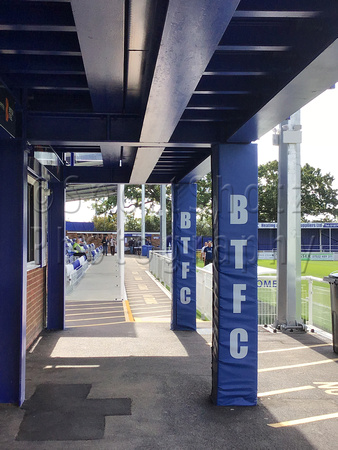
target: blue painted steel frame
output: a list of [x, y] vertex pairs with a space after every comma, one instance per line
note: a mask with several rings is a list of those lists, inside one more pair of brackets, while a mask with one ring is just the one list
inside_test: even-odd
[[26, 304], [27, 282], [27, 154], [23, 149], [21, 140], [0, 140], [0, 191], [2, 219], [0, 223], [0, 234], [4, 240], [1, 252], [3, 264], [0, 273], [1, 298], [0, 307], [0, 403], [13, 403], [21, 405], [25, 398], [25, 369], [26, 347]]
[[213, 150], [212, 157], [213, 201], [213, 229], [214, 251], [213, 274], [213, 332], [212, 355], [212, 400], [218, 405], [229, 405], [248, 406], [255, 405], [257, 401], [257, 349], [258, 327], [257, 288], [257, 242], [258, 214], [257, 185], [258, 179], [257, 148], [255, 144], [221, 145]]
[[65, 194], [65, 188], [62, 182], [55, 182], [50, 185], [52, 192], [48, 213], [48, 290], [47, 313], [47, 328], [50, 330], [60, 330], [64, 329], [65, 319], [65, 265], [65, 216], [64, 212]]
[[173, 268], [172, 313], [171, 330], [196, 330], [196, 253], [195, 249], [196, 229], [197, 186], [194, 182], [189, 184], [172, 184], [172, 190], [173, 212], [173, 237], [172, 246]]

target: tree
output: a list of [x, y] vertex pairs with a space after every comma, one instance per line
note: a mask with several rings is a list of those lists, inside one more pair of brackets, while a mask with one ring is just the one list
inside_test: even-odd
[[197, 182], [197, 204], [196, 231], [197, 235], [203, 236], [208, 236], [212, 235], [212, 187], [211, 172], [206, 175]]
[[277, 222], [277, 198], [278, 192], [277, 188], [278, 184], [278, 161], [275, 160], [259, 166], [258, 171], [258, 187], [259, 209], [259, 215], [258, 222]]
[[[158, 232], [160, 229], [160, 217], [159, 215], [151, 214], [146, 214], [145, 219], [145, 227], [148, 232]], [[169, 223], [169, 226], [171, 226], [171, 223]], [[170, 233], [168, 234], [171, 234], [171, 230]]]
[[[333, 188], [332, 185], [334, 178], [331, 174], [322, 174], [321, 169], [316, 169], [308, 164], [305, 164], [301, 169], [301, 217], [302, 221], [307, 221], [314, 218], [321, 221], [331, 221], [335, 220], [337, 214], [338, 200], [338, 190]], [[258, 171], [259, 179], [259, 222], [277, 222], [277, 216], [278, 177], [278, 161], [272, 161], [260, 166]]]
[[124, 230], [127, 232], [140, 232], [141, 230], [141, 220], [136, 218], [131, 214], [127, 214], [124, 226]]
[[[141, 219], [135, 215], [136, 213], [139, 217], [142, 199], [142, 189], [141, 185], [127, 185], [124, 192], [125, 196], [125, 203], [124, 207], [126, 214], [125, 231], [141, 231]], [[145, 226], [147, 232], [160, 232], [160, 219], [159, 215], [160, 203], [160, 185], [146, 185], [145, 190], [145, 205], [146, 209]], [[101, 198], [91, 205], [96, 213], [96, 217], [102, 217], [109, 218], [116, 221], [117, 211], [117, 196], [113, 195], [106, 198]], [[167, 234], [171, 234], [171, 188], [168, 184], [166, 190], [167, 200], [166, 204], [167, 224]]]
[[322, 221], [332, 221], [336, 219], [337, 213], [338, 201], [337, 197], [338, 193], [338, 189], [333, 189], [332, 185], [334, 178], [330, 173], [323, 175], [320, 169], [316, 169], [307, 164], [306, 163], [302, 169], [302, 189], [301, 193], [302, 211], [302, 216], [306, 219], [310, 216], [317, 216], [322, 215]]
[[108, 216], [100, 217], [96, 215], [95, 215], [93, 219], [94, 225], [96, 230], [99, 231], [112, 231], [116, 232], [117, 228], [116, 219], [116, 217], [112, 216]]
[[[141, 208], [142, 196], [142, 190], [141, 185], [126, 185], [124, 190], [125, 202], [125, 210], [129, 213], [134, 213], [136, 209]], [[105, 215], [116, 214], [117, 202], [117, 195], [113, 195], [106, 198], [102, 198], [96, 201], [91, 207], [96, 211], [96, 215]], [[145, 204], [149, 212], [154, 212], [160, 203], [160, 185], [146, 185], [145, 190]], [[167, 196], [170, 195], [170, 185], [167, 191]]]

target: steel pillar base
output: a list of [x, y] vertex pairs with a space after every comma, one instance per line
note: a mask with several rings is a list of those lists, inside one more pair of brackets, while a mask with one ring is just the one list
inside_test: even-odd
[[275, 321], [271, 326], [276, 333], [277, 330], [282, 332], [289, 331], [291, 332], [296, 331], [306, 332], [308, 327], [304, 324], [296, 322], [292, 323], [280, 323], [279, 321]]

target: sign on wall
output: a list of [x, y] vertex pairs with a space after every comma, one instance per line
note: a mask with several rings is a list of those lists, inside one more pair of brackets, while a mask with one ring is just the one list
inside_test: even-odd
[[16, 128], [15, 105], [15, 101], [14, 99], [4, 86], [0, 82], [0, 126], [4, 128], [8, 133], [14, 137], [16, 136]]

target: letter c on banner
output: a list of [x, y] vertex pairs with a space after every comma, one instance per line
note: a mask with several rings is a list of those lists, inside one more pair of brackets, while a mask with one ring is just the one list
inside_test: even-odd
[[240, 343], [243, 342], [248, 342], [248, 335], [247, 331], [241, 328], [237, 328], [233, 330], [232, 330], [230, 334], [230, 352], [231, 356], [235, 359], [242, 359], [246, 357], [248, 352], [248, 346], [241, 346]]
[[191, 296], [190, 298], [191, 291], [190, 288], [186, 287], [182, 287], [180, 291], [180, 300], [182, 304], [189, 304], [191, 300]]

